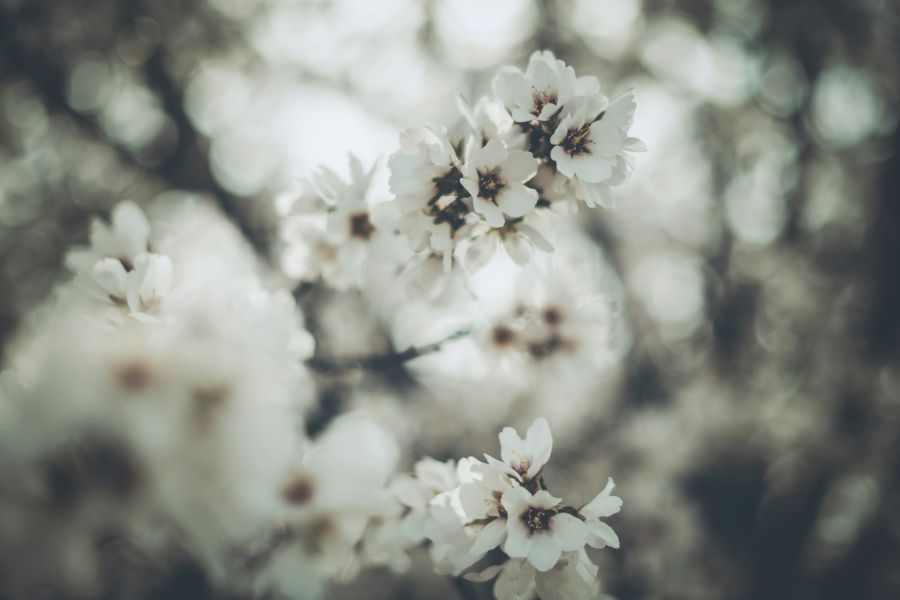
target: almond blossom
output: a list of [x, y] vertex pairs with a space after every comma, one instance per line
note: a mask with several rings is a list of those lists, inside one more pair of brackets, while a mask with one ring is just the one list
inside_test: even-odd
[[541, 475], [549, 460], [553, 442], [547, 419], [538, 418], [530, 425], [523, 439], [512, 427], [504, 428], [499, 436], [502, 461], [486, 455], [487, 463], [471, 457], [460, 460], [457, 465], [458, 485], [451, 490], [436, 494], [432, 500], [428, 536], [432, 543], [431, 553], [437, 572], [457, 575], [479, 563], [487, 553], [500, 548], [507, 559], [502, 563], [466, 573], [465, 578], [474, 581], [486, 581], [495, 577], [494, 596], [500, 600], [530, 598], [536, 592], [542, 600], [593, 597], [599, 586], [596, 567], [585, 552], [585, 546], [618, 548], [618, 539], [610, 527], [600, 519], [616, 513], [621, 507], [621, 499], [612, 495], [613, 485], [611, 478], [602, 492], [580, 509], [569, 505], [548, 491]]
[[607, 106], [593, 106], [587, 101], [580, 102], [563, 118], [550, 138], [552, 146], [550, 157], [554, 162], [559, 173], [577, 182], [588, 206], [611, 206], [611, 193], [609, 188], [622, 182], [629, 169], [625, 151], [639, 151], [644, 149], [643, 144], [634, 138], [627, 137], [627, 131], [631, 124], [635, 108], [633, 92], [628, 91]]
[[531, 565], [539, 571], [546, 571], [555, 566], [564, 551], [574, 551], [584, 547], [588, 533], [584, 524], [579, 518], [561, 510], [562, 499], [554, 497], [544, 489], [533, 494], [521, 487], [515, 487], [503, 494], [502, 502], [507, 514], [507, 537], [502, 549], [512, 558], [526, 558]]
[[514, 120], [520, 122], [533, 120], [546, 121], [556, 114], [564, 104], [570, 100], [575, 93], [577, 80], [574, 69], [558, 59], [549, 51], [532, 53], [525, 73], [514, 67], [504, 67], [494, 80], [493, 88], [495, 93], [510, 111]]
[[519, 218], [528, 213], [537, 203], [538, 195], [535, 190], [523, 185], [536, 174], [538, 163], [530, 153], [520, 150], [511, 150], [501, 140], [494, 138], [482, 147], [476, 146], [468, 149], [460, 183], [472, 195], [475, 211], [484, 217], [490, 227], [502, 227], [506, 217]]

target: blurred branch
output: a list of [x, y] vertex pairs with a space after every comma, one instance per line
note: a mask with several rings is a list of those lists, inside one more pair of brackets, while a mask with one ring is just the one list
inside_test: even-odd
[[320, 357], [309, 359], [306, 364], [313, 370], [320, 373], [339, 374], [355, 370], [378, 370], [397, 366], [419, 357], [439, 351], [448, 343], [463, 338], [471, 333], [471, 329], [461, 329], [435, 342], [421, 346], [411, 346], [403, 351], [383, 354], [354, 357], [338, 357], [334, 358]]
[[180, 187], [187, 189], [197, 189], [210, 192], [214, 197], [219, 207], [238, 227], [243, 235], [261, 256], [268, 256], [269, 252], [267, 240], [247, 218], [240, 206], [240, 199], [227, 191], [219, 185], [210, 171], [208, 156], [201, 146], [200, 136], [194, 128], [185, 111], [182, 88], [174, 82], [165, 65], [165, 56], [162, 50], [156, 50], [146, 62], [144, 72], [148, 83], [161, 99], [164, 109], [176, 126], [178, 142], [176, 148], [157, 167]]
[[[231, 219], [254, 248], [263, 256], [268, 256], [268, 244], [240, 209], [240, 199], [227, 191], [216, 181], [210, 170], [206, 153], [202, 150], [199, 136], [184, 112], [183, 93], [169, 75], [164, 64], [164, 50], [158, 48], [144, 65], [144, 75], [150, 87], [158, 96], [177, 129], [177, 145], [162, 162], [155, 166], [145, 162], [130, 149], [110, 138], [93, 117], [74, 110], [68, 103], [66, 89], [69, 74], [64, 67], [50, 59], [42, 47], [29, 43], [29, 39], [41, 40], [40, 36], [25, 36], [24, 31], [32, 22], [37, 30], [45, 25], [41, 19], [50, 20], [53, 5], [34, 3], [20, 10], [0, 4], [0, 35], [2, 54], [6, 59], [3, 64], [3, 76], [29, 81], [49, 111], [64, 115], [89, 137], [111, 148], [123, 163], [142, 172], [159, 178], [167, 187], [207, 193], [213, 197], [223, 212]], [[25, 8], [29, 9], [27, 15], [20, 14]]]

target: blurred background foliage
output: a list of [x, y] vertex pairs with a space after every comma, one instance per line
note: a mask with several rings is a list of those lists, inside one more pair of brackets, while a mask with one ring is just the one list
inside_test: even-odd
[[[555, 478], [577, 489], [614, 475], [626, 505], [614, 523], [624, 548], [602, 555], [606, 590], [618, 599], [900, 598], [900, 215], [897, 113], [900, 7], [892, 0], [427, 0], [151, 0], [0, 0], [0, 341], [8, 342], [25, 311], [46, 296], [63, 273], [60, 260], [69, 244], [85, 239], [88, 220], [124, 197], [143, 202], [165, 193], [205, 194], [238, 225], [263, 258], [277, 262], [278, 249], [272, 197], [290, 181], [323, 164], [343, 171], [348, 151], [370, 163], [395, 149], [398, 131], [421, 122], [450, 123], [455, 117], [455, 93], [473, 99], [486, 92], [497, 64], [523, 64], [532, 50], [546, 48], [615, 92], [634, 87], [639, 105], [633, 132], [649, 145], [613, 211], [581, 212], [581, 222], [616, 268], [626, 291], [622, 314], [632, 332], [608, 401], [570, 434], [556, 432]], [[340, 597], [442, 597], [456, 593], [419, 559], [411, 575], [395, 579], [382, 572], [335, 594]], [[455, 428], [416, 440], [417, 449], [443, 457], [493, 449], [490, 434], [464, 435]], [[160, 597], [204, 597], [203, 575], [184, 567], [162, 582]], [[321, 386], [323, 407], [340, 403], [341, 386]], [[391, 384], [404, 380], [392, 369]]]

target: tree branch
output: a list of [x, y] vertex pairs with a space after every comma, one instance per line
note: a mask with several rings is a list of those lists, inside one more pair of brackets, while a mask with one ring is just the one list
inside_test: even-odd
[[352, 357], [316, 357], [309, 359], [306, 363], [309, 368], [316, 372], [330, 374], [339, 374], [355, 370], [380, 370], [397, 366], [419, 357], [439, 351], [448, 343], [463, 338], [471, 333], [471, 329], [461, 329], [435, 342], [420, 346], [411, 346], [402, 351], [383, 354]]

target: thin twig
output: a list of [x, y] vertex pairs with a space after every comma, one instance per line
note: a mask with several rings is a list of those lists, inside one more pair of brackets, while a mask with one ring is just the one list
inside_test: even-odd
[[316, 372], [323, 373], [337, 374], [355, 370], [378, 370], [397, 366], [419, 357], [439, 351], [448, 343], [463, 338], [471, 333], [471, 329], [461, 329], [435, 342], [420, 346], [411, 346], [402, 351], [383, 354], [352, 357], [315, 357], [307, 361], [307, 366]]

